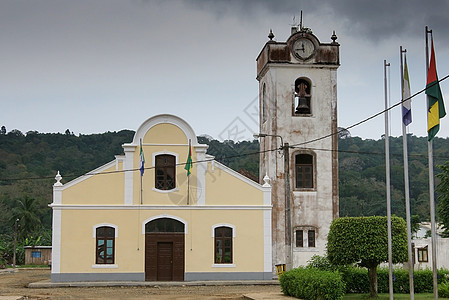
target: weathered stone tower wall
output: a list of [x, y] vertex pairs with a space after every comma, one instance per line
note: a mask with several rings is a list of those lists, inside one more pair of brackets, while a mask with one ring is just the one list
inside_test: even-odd
[[[267, 174], [272, 181], [272, 193], [273, 211], [272, 218], [273, 264], [286, 264], [288, 268], [305, 265], [314, 254], [323, 255], [325, 251], [330, 224], [333, 219], [338, 217], [338, 148], [337, 123], [337, 70], [339, 66], [339, 45], [333, 33], [330, 43], [321, 43], [310, 29], [293, 27], [291, 35], [286, 42], [275, 42], [271, 33], [267, 42], [257, 58], [257, 80], [259, 81], [260, 133], [268, 136], [260, 138], [260, 173], [261, 179]], [[288, 157], [284, 156], [287, 151], [267, 151], [284, 146], [280, 142], [288, 143]], [[290, 172], [286, 182], [286, 171]]]

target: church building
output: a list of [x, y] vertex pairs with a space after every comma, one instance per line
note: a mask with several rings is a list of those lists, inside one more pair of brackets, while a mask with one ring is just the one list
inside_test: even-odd
[[[53, 189], [53, 214], [52, 263], [51, 282], [84, 281], [183, 281], [206, 280], [264, 280], [272, 278], [271, 217], [271, 188], [267, 177], [262, 185], [253, 181], [216, 161], [206, 153], [207, 145], [199, 144], [192, 128], [181, 118], [171, 115], [157, 115], [147, 120], [138, 128], [131, 143], [123, 145], [124, 153], [105, 165], [65, 184], [60, 183], [61, 176], [57, 176]], [[191, 169], [185, 166], [190, 154], [193, 162]], [[144, 168], [140, 170], [141, 157], [145, 159]]]
[[284, 42], [275, 42], [272, 32], [257, 59], [257, 78], [260, 88], [260, 182], [256, 182], [218, 162], [207, 151], [208, 145], [199, 144], [195, 132], [187, 122], [177, 116], [166, 114], [151, 117], [138, 128], [132, 141], [123, 145], [124, 154], [116, 156], [114, 160], [63, 185], [59, 171], [53, 188], [53, 201], [50, 205], [53, 211], [52, 263], [51, 282], [90, 281], [184, 281], [207, 280], [270, 280], [276, 276], [275, 264], [286, 264], [288, 269], [305, 264], [315, 254], [324, 254], [330, 223], [338, 214], [337, 134], [337, 70], [339, 66], [339, 46], [334, 33], [330, 43], [321, 43], [311, 30], [300, 26], [292, 28], [291, 36]]

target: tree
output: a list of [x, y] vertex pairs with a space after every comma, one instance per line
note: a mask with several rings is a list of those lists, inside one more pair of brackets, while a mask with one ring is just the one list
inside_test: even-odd
[[[328, 243], [327, 247], [328, 257], [331, 263], [337, 265], [345, 265], [357, 263], [362, 267], [368, 268], [368, 273], [370, 285], [370, 297], [377, 297], [377, 268], [380, 263], [388, 261], [388, 246], [387, 223], [387, 217], [372, 216], [370, 217], [345, 217], [336, 219], [332, 222], [328, 236]], [[406, 223], [402, 218], [396, 217], [392, 217], [392, 252], [393, 263], [398, 263], [407, 261], [407, 240]]]
[[420, 227], [421, 220], [419, 215], [412, 215], [411, 218], [411, 233], [413, 234], [417, 233]]
[[449, 161], [444, 164], [438, 167], [443, 171], [436, 176], [441, 180], [437, 186], [438, 198], [437, 196], [438, 202], [437, 210], [438, 214], [438, 219], [443, 225], [444, 230], [443, 237], [449, 237]]
[[19, 219], [19, 237], [24, 238], [28, 237], [28, 235], [37, 230], [40, 229], [41, 223], [36, 213], [37, 209], [37, 204], [34, 198], [28, 196], [24, 196], [23, 200], [17, 200], [17, 207], [14, 208], [12, 212], [13, 220]]

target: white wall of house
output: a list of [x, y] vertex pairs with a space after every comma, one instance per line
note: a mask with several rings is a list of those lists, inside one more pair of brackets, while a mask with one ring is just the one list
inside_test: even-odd
[[[411, 242], [414, 244], [414, 252], [415, 264], [414, 266], [415, 270], [424, 269], [429, 268], [427, 269], [432, 269], [432, 245], [431, 238], [424, 238], [420, 239], [415, 239]], [[449, 269], [449, 238], [442, 238], [438, 236], [436, 240], [437, 248], [437, 267], [438, 269], [442, 268]]]

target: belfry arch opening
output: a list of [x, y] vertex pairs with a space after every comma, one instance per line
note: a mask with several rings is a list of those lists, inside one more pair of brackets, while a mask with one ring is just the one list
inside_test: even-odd
[[301, 77], [301, 78], [296, 79], [294, 85], [295, 89], [294, 96], [294, 108], [293, 115], [308, 115], [312, 113], [311, 104], [311, 83], [309, 79]]

